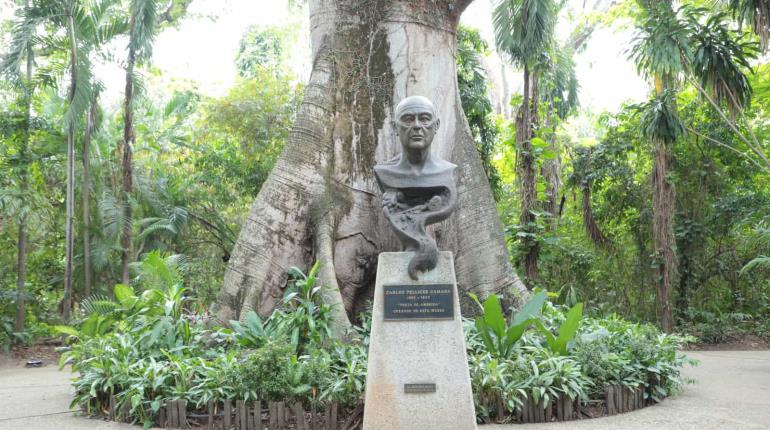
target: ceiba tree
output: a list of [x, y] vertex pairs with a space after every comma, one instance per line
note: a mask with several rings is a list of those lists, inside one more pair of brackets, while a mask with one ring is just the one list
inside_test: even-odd
[[[401, 149], [392, 124], [394, 105], [407, 96], [422, 95], [433, 101], [441, 124], [431, 149], [439, 157], [457, 164], [458, 210], [447, 220], [432, 228], [440, 249], [453, 251], [459, 290], [482, 297], [494, 293], [513, 299], [527, 291], [513, 271], [492, 194], [460, 103], [455, 68], [456, 43], [455, 36], [460, 15], [472, 0], [309, 0], [313, 68], [297, 118], [276, 165], [257, 196], [234, 248], [213, 314], [222, 321], [242, 319], [250, 309], [267, 316], [281, 300], [290, 266], [307, 267], [314, 261], [320, 262], [319, 282], [331, 288], [323, 289], [323, 298], [336, 309], [332, 330], [341, 336], [350, 325], [350, 320], [372, 296], [378, 253], [401, 249], [382, 212], [381, 196], [373, 172], [373, 165], [393, 158]], [[468, 300], [464, 300], [464, 311], [471, 312]]]

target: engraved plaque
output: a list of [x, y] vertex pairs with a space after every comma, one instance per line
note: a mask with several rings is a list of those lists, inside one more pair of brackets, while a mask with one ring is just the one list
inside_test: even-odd
[[436, 393], [436, 383], [413, 383], [411, 384], [404, 384], [404, 393]]
[[384, 320], [438, 319], [452, 319], [454, 315], [454, 300], [453, 296], [454, 286], [450, 284], [424, 284], [420, 285], [383, 285], [384, 301]]

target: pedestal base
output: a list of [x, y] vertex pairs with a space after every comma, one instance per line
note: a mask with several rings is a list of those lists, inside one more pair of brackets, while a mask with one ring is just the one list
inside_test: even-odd
[[[441, 252], [437, 266], [434, 270], [420, 275], [419, 281], [413, 281], [408, 277], [407, 268], [413, 252], [380, 253], [376, 281], [369, 353], [363, 430], [443, 430], [450, 429], [457, 430], [476, 429], [475, 416], [453, 261], [452, 252]], [[415, 286], [415, 295], [404, 297], [406, 287]], [[389, 293], [387, 313], [385, 305], [385, 289]], [[452, 298], [438, 296], [448, 294], [451, 287]], [[447, 314], [449, 302], [453, 303], [451, 313]], [[419, 285], [430, 286], [421, 289]]]

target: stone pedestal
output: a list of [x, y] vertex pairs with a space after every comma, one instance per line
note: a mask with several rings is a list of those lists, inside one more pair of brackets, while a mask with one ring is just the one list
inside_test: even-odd
[[[437, 268], [421, 275], [419, 281], [410, 280], [406, 267], [414, 253], [408, 252], [379, 254], [373, 310], [363, 426], [364, 430], [450, 430], [476, 429], [475, 416], [452, 253], [441, 251]], [[385, 305], [387, 292], [389, 302], [387, 312]]]

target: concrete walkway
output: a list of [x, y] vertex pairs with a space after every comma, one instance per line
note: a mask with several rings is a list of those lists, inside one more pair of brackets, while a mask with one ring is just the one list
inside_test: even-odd
[[[658, 405], [618, 416], [572, 422], [524, 425], [483, 425], [482, 430], [587, 429], [642, 429], [664, 430], [695, 429], [699, 430], [720, 429], [770, 429], [770, 351], [700, 351], [687, 354], [701, 361], [701, 366], [685, 369], [685, 376], [699, 380], [696, 384], [687, 386], [683, 393]], [[72, 398], [68, 372], [59, 372], [55, 365], [34, 369], [26, 369], [19, 363], [0, 365], [0, 430], [88, 430], [95, 429], [136, 430], [142, 427], [79, 417], [68, 408]]]
[[25, 368], [22, 363], [5, 363], [0, 369], [0, 430], [80, 430], [103, 429], [127, 429], [138, 430], [142, 428], [98, 420], [90, 420], [77, 416], [68, 408], [72, 399], [72, 391], [69, 385], [71, 376], [69, 371], [59, 371], [57, 364], [53, 363], [41, 368]]

